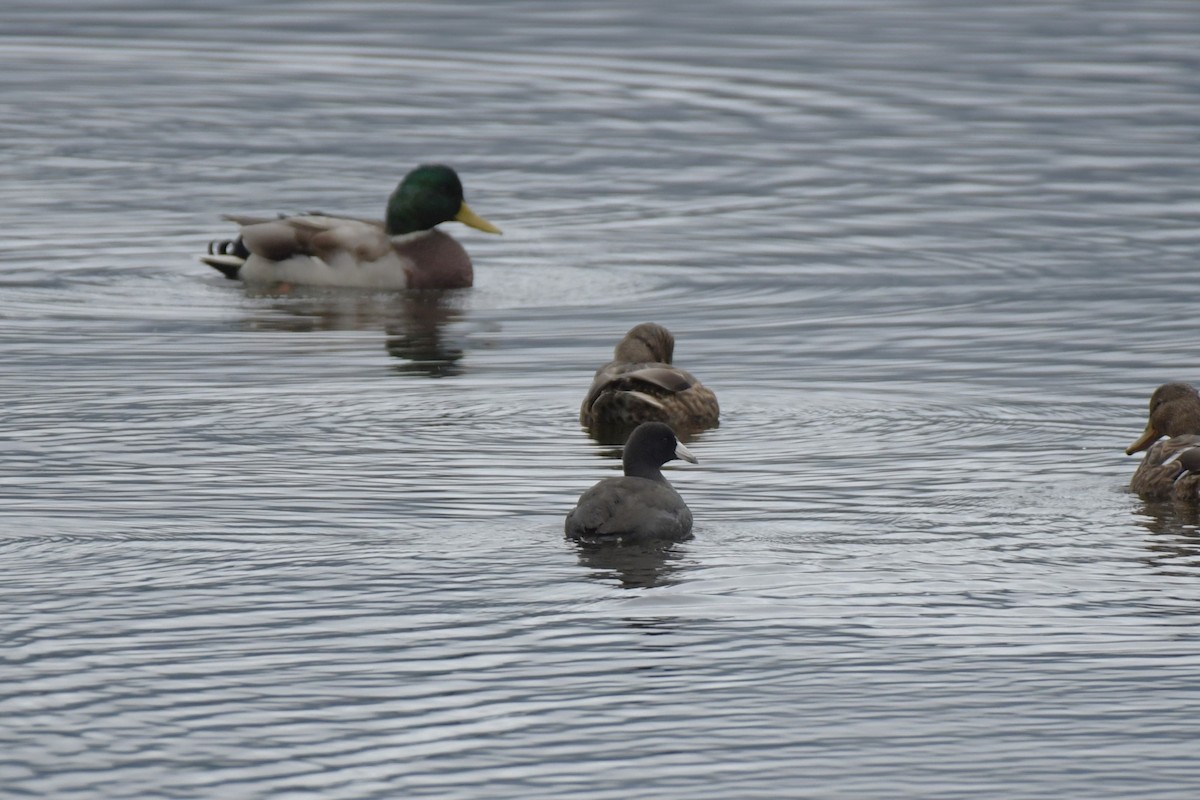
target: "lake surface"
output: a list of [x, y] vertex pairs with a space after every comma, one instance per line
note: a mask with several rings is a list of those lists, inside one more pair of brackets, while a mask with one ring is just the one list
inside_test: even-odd
[[[1165, 380], [1200, 380], [1193, 320], [1200, 229], [1200, 13], [1194, 3], [951, 2], [369, 3], [95, 3], [9, 0], [0, 12], [0, 254], [0, 560], [0, 797], [555, 798], [1186, 797], [1200, 789], [1200, 534], [1194, 509], [1144, 503], [1126, 489], [1150, 391]], [[505, 230], [499, 238], [447, 224], [476, 260], [476, 287], [443, 295], [250, 291], [194, 261], [209, 239], [230, 235], [221, 212], [335, 211], [375, 217], [405, 171], [430, 160], [457, 167], [473, 208]], [[676, 333], [676, 358], [719, 394], [722, 425], [691, 440], [699, 465], [672, 463], [668, 475], [696, 515], [695, 539], [661, 552], [580, 549], [562, 540], [562, 518], [584, 488], [618, 468], [617, 450], [590, 441], [575, 420], [592, 375], [627, 328], [650, 319]]]

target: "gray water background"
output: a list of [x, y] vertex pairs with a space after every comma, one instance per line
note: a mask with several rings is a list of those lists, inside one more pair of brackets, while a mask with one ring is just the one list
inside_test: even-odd
[[[8, 1], [0, 11], [0, 636], [0, 796], [67, 798], [1187, 797], [1200, 788], [1200, 543], [1194, 510], [1144, 503], [1126, 491], [1149, 391], [1166, 379], [1200, 380], [1193, 320], [1200, 216], [1200, 10], [1194, 2], [742, 2], [216, 3]], [[401, 174], [428, 160], [456, 166], [473, 207], [505, 230], [499, 238], [448, 225], [476, 260], [476, 287], [443, 295], [248, 291], [194, 261], [209, 239], [230, 233], [221, 212], [335, 211], [376, 217]], [[575, 423], [591, 375], [627, 327], [652, 319], [677, 334], [676, 358], [719, 394], [722, 426], [691, 441], [700, 463], [668, 470], [696, 517], [696, 539], [662, 553], [581, 551], [561, 539], [562, 518], [580, 492], [618, 467], [615, 450], [592, 442]]]

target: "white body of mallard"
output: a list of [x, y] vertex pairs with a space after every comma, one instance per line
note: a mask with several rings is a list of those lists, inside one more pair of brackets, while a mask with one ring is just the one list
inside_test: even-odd
[[226, 277], [258, 284], [298, 284], [383, 289], [444, 289], [468, 287], [473, 283], [473, 266], [464, 248], [455, 240], [435, 227], [442, 222], [456, 221], [485, 232], [500, 234], [500, 229], [474, 213], [464, 201], [461, 182], [454, 170], [445, 165], [425, 164], [410, 171], [388, 198], [385, 221], [314, 213], [276, 217], [225, 216], [240, 227], [239, 235], [233, 240], [211, 242], [201, 261], [221, 271]]
[[240, 238], [247, 255], [217, 252], [201, 257], [202, 261], [224, 272], [227, 276], [253, 284], [295, 284], [376, 289], [460, 288], [473, 285], [473, 266], [464, 248], [452, 237], [434, 228], [389, 238], [381, 222], [325, 215], [301, 215], [276, 219], [226, 217], [241, 226]]

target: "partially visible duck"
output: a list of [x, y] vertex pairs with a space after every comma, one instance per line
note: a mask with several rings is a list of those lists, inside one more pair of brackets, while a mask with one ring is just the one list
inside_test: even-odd
[[1180, 481], [1186, 463], [1191, 463], [1192, 455], [1186, 461], [1180, 458], [1184, 452], [1200, 445], [1200, 393], [1192, 386], [1179, 382], [1163, 384], [1152, 393], [1149, 405], [1149, 418], [1143, 433], [1126, 450], [1127, 456], [1148, 449], [1131, 480], [1130, 489], [1146, 498], [1163, 498], [1186, 495], [1190, 488], [1192, 498], [1200, 486], [1200, 479], [1187, 478]]
[[1177, 499], [1193, 501], [1200, 500], [1200, 436], [1177, 437], [1192, 440], [1190, 445], [1178, 450], [1176, 455], [1172, 457], [1180, 466], [1180, 470], [1173, 483], [1172, 495]]
[[453, 220], [486, 232], [500, 234], [500, 229], [476, 214], [464, 203], [462, 183], [452, 168], [442, 165], [422, 165], [409, 172], [388, 199], [385, 222], [317, 213], [277, 217], [225, 216], [241, 227], [236, 239], [211, 242], [201, 261], [222, 272], [226, 277], [252, 283], [280, 283], [384, 289], [444, 289], [470, 287], [473, 282], [473, 266], [464, 248], [452, 237], [434, 227], [440, 223]]
[[598, 369], [580, 410], [580, 423], [594, 433], [605, 432], [626, 433], [644, 421], [659, 421], [684, 434], [717, 427], [719, 419], [719, 406], [715, 394], [687, 371], [672, 364], [675, 337], [664, 327], [654, 323], [642, 323], [629, 330], [615, 348], [612, 361]]
[[693, 518], [684, 501], [662, 474], [661, 466], [678, 457], [697, 464], [695, 456], [679, 441], [669, 426], [658, 421], [640, 424], [630, 435], [623, 452], [624, 476], [603, 479], [585, 492], [565, 520], [565, 536], [593, 543], [611, 541], [680, 540], [691, 538]]

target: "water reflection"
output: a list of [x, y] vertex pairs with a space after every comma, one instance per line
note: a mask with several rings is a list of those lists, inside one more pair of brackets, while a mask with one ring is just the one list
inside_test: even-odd
[[[624, 424], [580, 426], [598, 444], [605, 445], [604, 449], [598, 451], [602, 456], [620, 458], [622, 447], [637, 424]], [[674, 428], [678, 440], [686, 444], [700, 440], [704, 430], [689, 429], [685, 427]], [[710, 429], [719, 427], [713, 424]]]
[[430, 377], [447, 377], [462, 374], [463, 343], [448, 332], [448, 326], [466, 317], [461, 305], [463, 294], [460, 290], [433, 290], [375, 293], [341, 289], [319, 289], [303, 287], [271, 288], [244, 287], [247, 298], [268, 301], [254, 307], [252, 316], [243, 322], [249, 329], [298, 332], [378, 329], [384, 331], [386, 351], [400, 362], [394, 368], [398, 373], [424, 375]]
[[1200, 564], [1200, 507], [1193, 503], [1168, 499], [1142, 501], [1137, 510], [1137, 522], [1151, 534], [1146, 541], [1146, 547], [1150, 554], [1145, 558], [1145, 562], [1164, 575], [1195, 577]]
[[624, 589], [647, 588], [669, 585], [677, 582], [683, 565], [682, 556], [675, 543], [650, 543], [636, 544], [606, 543], [602, 544], [575, 542], [580, 565], [590, 570], [589, 577], [609, 584], [615, 577]]
[[1173, 535], [1184, 534], [1195, 534], [1200, 523], [1200, 509], [1197, 504], [1168, 499], [1142, 499], [1136, 508], [1137, 522], [1152, 533]]
[[[461, 359], [464, 353], [462, 345], [446, 335], [446, 328], [450, 322], [461, 319], [464, 315], [463, 310], [448, 304], [447, 291], [431, 290], [419, 292], [408, 292], [403, 295], [404, 314], [385, 327], [387, 338], [385, 343], [388, 353], [403, 362], [393, 368], [398, 372], [423, 374], [429, 377], [449, 377], [462, 373]], [[460, 296], [458, 292], [448, 292], [454, 297]]]

